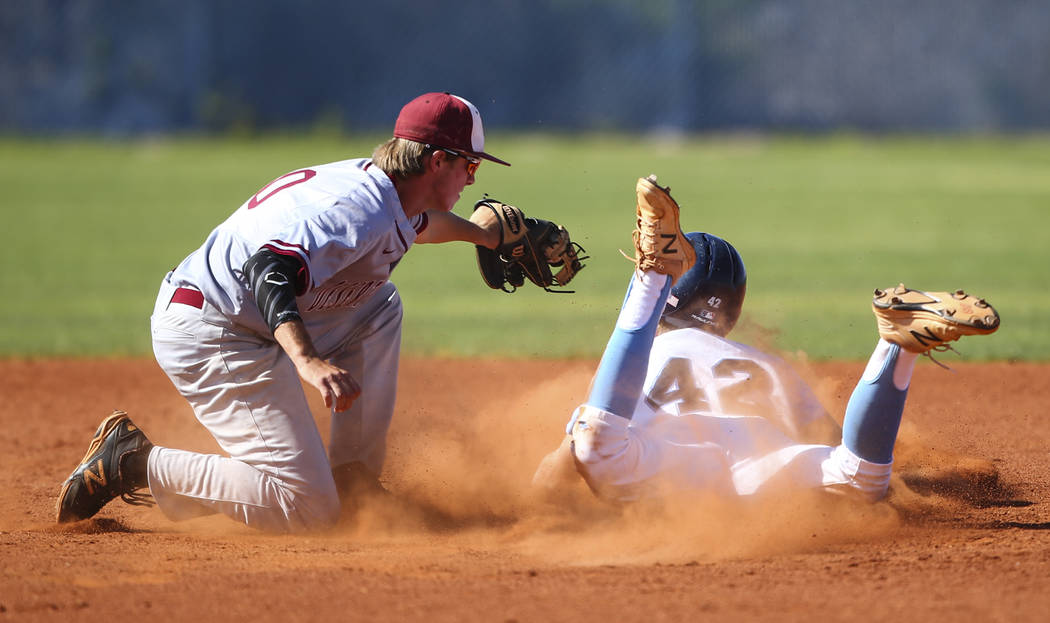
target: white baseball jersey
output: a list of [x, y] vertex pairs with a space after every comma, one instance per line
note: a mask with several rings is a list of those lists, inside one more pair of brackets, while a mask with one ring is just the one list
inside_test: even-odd
[[867, 493], [873, 477], [876, 490], [888, 481], [888, 466], [874, 466], [858, 459], [844, 447], [801, 443], [800, 434], [810, 423], [828, 417], [815, 395], [786, 362], [753, 348], [695, 329], [682, 329], [659, 335], [654, 342], [643, 392], [630, 419], [583, 405], [569, 425], [582, 474], [601, 496], [626, 501], [679, 491], [705, 491], [731, 495], [751, 495], [774, 483], [803, 487], [847, 485]]
[[717, 416], [734, 417], [756, 416], [767, 420], [793, 439], [799, 439], [802, 431], [812, 422], [828, 417], [822, 405], [806, 384], [785, 361], [751, 347], [696, 329], [681, 329], [657, 336], [652, 348], [643, 396], [632, 419], [636, 425], [647, 425], [659, 412], [674, 416], [700, 413]]
[[354, 159], [301, 169], [279, 177], [256, 193], [209, 235], [204, 244], [175, 269], [169, 281], [175, 286], [195, 288], [231, 323], [267, 336], [270, 332], [250, 293], [242, 267], [247, 259], [263, 248], [300, 258], [307, 272], [307, 291], [296, 299], [303, 320], [309, 327], [312, 314], [333, 309], [358, 307], [388, 281], [390, 274], [427, 223], [426, 213], [407, 219], [391, 179], [368, 159]]

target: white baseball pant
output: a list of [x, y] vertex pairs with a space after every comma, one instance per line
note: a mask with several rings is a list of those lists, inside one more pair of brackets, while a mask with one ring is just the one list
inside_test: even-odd
[[271, 337], [234, 329], [206, 300], [198, 306], [171, 301], [176, 289], [165, 279], [161, 286], [151, 323], [155, 358], [228, 457], [198, 453], [157, 446], [149, 455], [148, 472], [150, 490], [163, 513], [174, 521], [219, 512], [260, 530], [281, 532], [321, 529], [337, 521], [340, 505], [330, 466], [359, 461], [378, 474], [384, 461], [386, 435], [393, 412], [396, 390], [402, 309], [396, 287], [388, 282], [360, 307], [312, 314], [306, 324], [320, 354], [350, 372], [359, 383], [363, 392], [348, 412], [332, 413], [330, 462], [293, 363]]
[[[593, 489], [608, 500], [629, 501], [676, 492], [711, 492], [728, 496], [748, 496], [776, 487], [851, 489], [870, 501], [879, 500], [888, 489], [892, 465], [872, 463], [859, 458], [843, 445], [834, 446], [793, 443], [760, 418], [726, 420], [729, 430], [742, 428], [744, 419], [759, 425], [755, 433], [761, 435], [764, 428], [769, 438], [783, 437], [783, 443], [770, 445], [776, 449], [732, 463], [730, 455], [746, 456], [746, 452], [732, 452], [724, 445], [707, 441], [697, 434], [697, 422], [690, 421], [690, 416], [666, 418], [656, 427], [632, 426], [630, 420], [584, 404], [576, 412], [571, 433], [578, 469]], [[743, 447], [751, 445], [755, 439], [744, 436], [739, 439]], [[721, 418], [707, 418], [717, 423]], [[724, 439], [733, 439], [731, 432]]]

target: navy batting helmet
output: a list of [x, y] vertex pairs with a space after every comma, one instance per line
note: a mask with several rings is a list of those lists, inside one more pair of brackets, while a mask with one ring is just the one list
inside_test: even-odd
[[693, 267], [679, 278], [673, 287], [662, 315], [662, 322], [674, 328], [698, 328], [720, 336], [727, 335], [739, 318], [746, 290], [746, 272], [742, 258], [737, 251], [728, 241], [707, 233], [692, 232], [685, 235], [692, 244], [698, 258]]

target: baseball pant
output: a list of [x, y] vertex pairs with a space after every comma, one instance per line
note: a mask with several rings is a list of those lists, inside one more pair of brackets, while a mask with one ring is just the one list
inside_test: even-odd
[[[234, 328], [206, 301], [202, 308], [171, 302], [174, 287], [164, 279], [151, 322], [154, 352], [158, 362], [228, 457], [196, 453], [158, 446], [149, 455], [148, 472], [150, 490], [164, 514], [175, 521], [218, 512], [258, 529], [279, 532], [327, 528], [338, 519], [340, 505], [329, 460], [294, 365], [273, 338]], [[332, 455], [339, 463], [359, 461], [378, 473], [382, 466], [386, 436], [395, 398], [402, 309], [395, 285], [388, 283], [358, 309], [336, 310], [310, 317], [306, 325], [321, 355], [350, 371], [362, 386], [362, 395], [348, 412], [333, 414], [331, 434]]]
[[[723, 495], [748, 496], [779, 488], [826, 488], [832, 490], [851, 489], [873, 502], [886, 494], [892, 466], [863, 460], [842, 445], [834, 446], [794, 443], [763, 418], [723, 418], [715, 416], [687, 416], [662, 418], [653, 425], [637, 427], [628, 419], [585, 405], [577, 408], [571, 433], [578, 469], [593, 490], [606, 499], [628, 501], [685, 492], [705, 492]], [[769, 451], [749, 456], [748, 447], [765, 446]]]

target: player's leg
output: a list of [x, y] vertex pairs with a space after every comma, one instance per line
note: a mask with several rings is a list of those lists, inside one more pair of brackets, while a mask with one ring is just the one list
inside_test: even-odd
[[651, 349], [672, 282], [688, 270], [696, 260], [695, 251], [679, 225], [679, 209], [667, 190], [657, 185], [654, 176], [637, 180], [636, 228], [633, 235], [636, 258], [636, 266], [619, 316], [598, 368], [586, 403], [576, 410], [566, 429], [572, 438], [571, 450], [580, 473], [596, 491], [616, 489], [612, 497], [624, 498], [627, 487], [660, 461], [658, 450], [637, 431], [631, 431], [629, 424], [643, 389]]
[[843, 423], [843, 444], [858, 457], [871, 462], [885, 464], [892, 463], [893, 450], [900, 424], [911, 378], [919, 353], [904, 350], [898, 345], [880, 339], [868, 362], [866, 367], [848, 402]]
[[636, 225], [633, 235], [636, 266], [612, 335], [607, 345], [594, 380], [587, 405], [630, 419], [644, 383], [650, 351], [672, 282], [691, 268], [696, 259], [695, 251], [681, 229], [679, 218], [680, 210], [667, 189], [658, 185], [655, 176], [638, 179], [636, 186]]
[[918, 356], [965, 335], [991, 334], [998, 326], [998, 314], [986, 303], [962, 293], [919, 292], [900, 286], [890, 291], [876, 290], [873, 307], [878, 323], [880, 339], [847, 405], [843, 423], [842, 445], [835, 454], [839, 462], [847, 465], [856, 486], [871, 497], [881, 497], [888, 485], [895, 444], [911, 379]]
[[652, 271], [635, 271], [629, 284], [621, 310], [596, 372], [586, 405], [630, 419], [642, 390], [647, 371], [650, 352], [671, 285], [671, 277]]
[[386, 438], [393, 415], [397, 388], [401, 329], [403, 313], [400, 297], [393, 283], [387, 283], [363, 306], [348, 313], [342, 312], [323, 319], [311, 327], [319, 351], [337, 365], [349, 371], [362, 387], [361, 394], [348, 411], [332, 412], [329, 457], [341, 496], [345, 497], [355, 492], [380, 491], [378, 477], [382, 470], [386, 453]]
[[652, 271], [635, 271], [615, 327], [601, 359], [586, 403], [576, 410], [567, 431], [571, 436], [571, 444], [548, 456], [533, 482], [543, 486], [537, 479], [558, 477], [557, 468], [565, 463], [559, 460], [558, 452], [571, 451], [577, 472], [602, 499], [625, 502], [675, 491], [697, 490], [712, 491], [730, 490], [724, 477], [728, 472], [723, 448], [703, 443], [676, 444], [644, 427], [632, 426], [631, 421], [644, 387], [651, 350], [665, 303], [671, 288], [671, 277]]
[[149, 487], [160, 509], [173, 520], [219, 512], [253, 527], [269, 531], [292, 531], [329, 527], [338, 517], [338, 499], [324, 447], [307, 403], [295, 367], [277, 344], [248, 335], [236, 336], [225, 329], [203, 321], [194, 308], [174, 305], [153, 317], [154, 350], [159, 364], [193, 408], [196, 415], [230, 457], [202, 454], [156, 446], [148, 457]]

